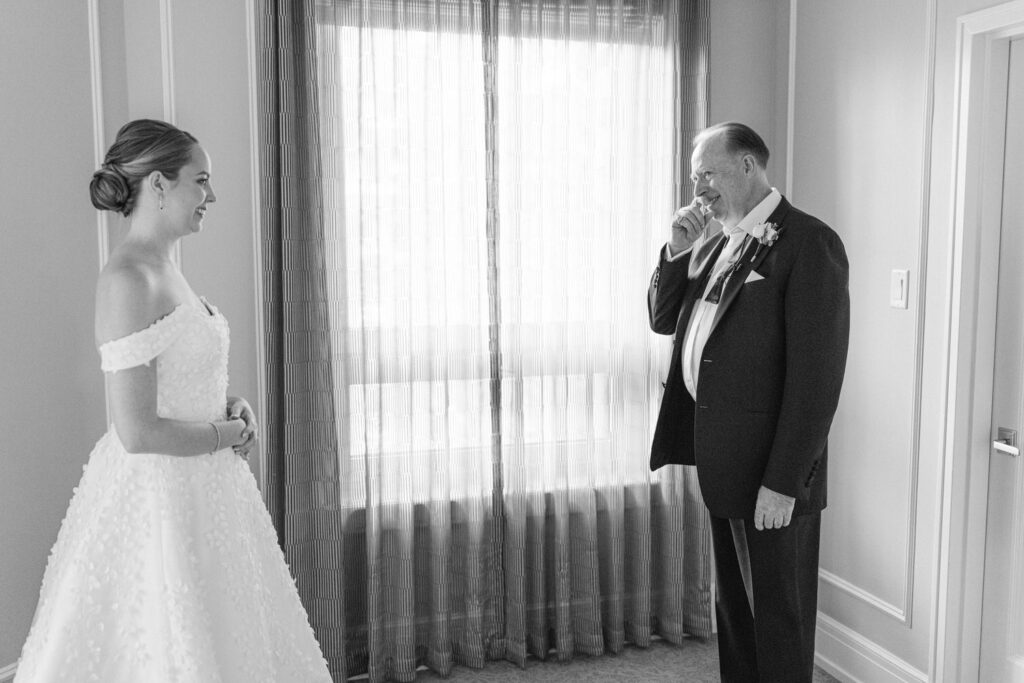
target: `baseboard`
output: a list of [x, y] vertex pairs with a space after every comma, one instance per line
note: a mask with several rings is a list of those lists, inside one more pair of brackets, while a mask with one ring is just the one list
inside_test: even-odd
[[928, 675], [876, 643], [819, 611], [817, 628], [815, 661], [820, 667], [841, 680], [851, 683], [927, 683]]
[[9, 683], [13, 680], [17, 667], [17, 661], [0, 669], [0, 683]]

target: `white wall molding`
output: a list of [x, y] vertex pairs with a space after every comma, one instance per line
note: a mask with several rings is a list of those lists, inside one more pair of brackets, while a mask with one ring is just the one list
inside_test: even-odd
[[[102, 58], [99, 11], [99, 0], [88, 0], [87, 7], [89, 28], [90, 66], [93, 130], [94, 165], [97, 169], [102, 165], [106, 151], [104, 127], [102, 72]], [[100, 271], [105, 266], [110, 253], [108, 212], [96, 210], [97, 230], [98, 264]], [[107, 420], [110, 420], [110, 399], [108, 386], [104, 382], [104, 392]]]
[[819, 578], [830, 585], [845, 592], [850, 595], [888, 615], [902, 622], [909, 621], [905, 608], [895, 605], [825, 569], [819, 569]]
[[943, 391], [943, 434], [940, 466], [941, 480], [934, 607], [931, 626], [930, 671], [933, 680], [975, 681], [978, 675], [987, 500], [989, 420], [992, 384], [991, 368], [995, 350], [995, 301], [1001, 183], [990, 181], [1001, 174], [1003, 136], [1008, 61], [1000, 65], [1000, 55], [1008, 50], [1008, 40], [1024, 35], [1024, 0], [1016, 0], [958, 17], [956, 31], [951, 204], [952, 229], [949, 237], [950, 273], [943, 354], [946, 370]]
[[936, 65], [938, 0], [928, 0], [926, 12], [926, 56], [927, 80], [923, 116], [920, 211], [917, 233], [918, 250], [914, 282], [917, 304], [914, 322], [914, 371], [913, 380], [914, 392], [911, 411], [911, 448], [908, 477], [909, 487], [907, 542], [903, 612], [901, 619], [908, 628], [912, 628], [917, 560], [917, 540], [919, 505], [921, 442], [923, 423], [922, 407], [925, 378], [924, 371], [926, 339], [927, 272], [930, 225], [931, 182], [931, 164], [934, 133], [935, 71]]
[[163, 90], [163, 114], [166, 121], [172, 124], [176, 123], [175, 96], [174, 84], [175, 80], [173, 40], [173, 17], [172, 0], [160, 0], [159, 6], [161, 45], [162, 86]]
[[[906, 530], [907, 535], [902, 594], [896, 602], [885, 599], [828, 570], [820, 569], [820, 580], [912, 628], [917, 555], [918, 512], [923, 393], [924, 389], [925, 313], [931, 174], [931, 154], [935, 89], [935, 57], [937, 34], [937, 0], [928, 0], [926, 18], [926, 61], [928, 72], [923, 121], [920, 218], [916, 227], [918, 250], [911, 293], [916, 297], [916, 315], [914, 321], [913, 395], [910, 402], [909, 436], [911, 444], [907, 459], [908, 475]], [[792, 199], [793, 193], [795, 132], [798, 29], [798, 0], [789, 0], [790, 6], [788, 97], [787, 156], [786, 183]]]
[[[94, 160], [97, 169], [102, 164], [106, 149], [104, 128], [101, 45], [99, 21], [99, 0], [88, 0], [89, 43], [90, 47], [90, 67], [92, 98]], [[107, 212], [97, 210], [97, 230], [100, 268], [104, 267], [109, 251], [109, 236]]]
[[819, 611], [817, 630], [816, 664], [845, 681], [857, 683], [924, 683], [929, 680], [926, 674], [881, 646]]
[[[172, 0], [159, 0], [159, 13], [161, 44], [161, 73], [163, 116], [165, 121], [176, 125], [176, 114], [175, 79], [173, 35], [173, 13]], [[174, 244], [173, 258], [178, 267], [182, 268], [182, 247], [180, 240]]]
[[786, 159], [785, 183], [786, 191], [792, 201], [794, 197], [793, 177], [794, 178], [795, 101], [796, 71], [798, 0], [790, 0], [789, 11], [787, 95]]

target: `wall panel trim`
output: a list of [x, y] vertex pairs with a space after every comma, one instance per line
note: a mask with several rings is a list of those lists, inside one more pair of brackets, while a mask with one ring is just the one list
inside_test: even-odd
[[[102, 165], [106, 150], [104, 127], [101, 44], [99, 13], [99, 0], [87, 0], [90, 60], [90, 69], [93, 129], [94, 168], [98, 169]], [[108, 212], [96, 210], [97, 227], [98, 271], [106, 265], [110, 250], [109, 237], [109, 221]], [[106, 410], [105, 415], [108, 423], [111, 415], [109, 389], [104, 381], [104, 398]]]
[[909, 622], [905, 608], [893, 604], [881, 598], [868, 590], [861, 588], [831, 572], [824, 569], [819, 569], [819, 579], [837, 588], [892, 617], [902, 622]]
[[908, 530], [903, 612], [903, 620], [908, 628], [912, 627], [917, 554], [918, 502], [920, 483], [921, 436], [923, 426], [922, 407], [923, 402], [927, 285], [927, 271], [930, 224], [932, 146], [934, 137], [935, 72], [936, 65], [938, 0], [929, 0], [926, 9], [926, 54], [927, 82], [923, 115], [922, 151], [920, 197], [920, 216], [917, 228], [918, 251], [913, 291], [917, 291], [914, 327], [914, 370], [911, 424], [911, 448], [908, 478], [910, 484], [908, 508]]
[[795, 196], [793, 184], [794, 177], [795, 119], [796, 56], [797, 50], [798, 0], [790, 0], [789, 13], [787, 106], [786, 151], [786, 160], [785, 181], [786, 192], [792, 200]]
[[[175, 78], [173, 37], [173, 13], [172, 0], [160, 0], [159, 5], [160, 32], [161, 38], [161, 73], [163, 116], [166, 122], [177, 125], [176, 116]], [[174, 246], [172, 257], [180, 270], [183, 266], [182, 247], [181, 240], [177, 240]]]
[[[922, 144], [923, 155], [920, 182], [920, 217], [916, 227], [918, 249], [911, 292], [915, 299], [913, 375], [913, 395], [911, 400], [909, 425], [911, 446], [908, 455], [908, 473], [907, 536], [902, 595], [897, 605], [827, 570], [819, 570], [820, 579], [903, 623], [909, 628], [913, 625], [914, 592], [917, 561], [917, 541], [921, 441], [926, 319], [927, 259], [929, 231], [929, 212], [931, 197], [931, 149], [933, 137], [935, 86], [935, 62], [937, 31], [937, 0], [928, 0], [925, 19], [926, 65], [928, 76], [924, 100]], [[798, 0], [790, 0], [790, 14], [787, 153], [786, 181], [791, 197], [795, 196], [794, 180], [795, 150], [798, 24]]]
[[[94, 167], [99, 168], [103, 161], [106, 149], [104, 127], [101, 47], [98, 0], [88, 0], [88, 19], [93, 128]], [[107, 212], [97, 211], [97, 230], [100, 268], [104, 267], [109, 251], [109, 238]]]
[[925, 683], [929, 680], [926, 674], [878, 644], [819, 611], [817, 631], [815, 663], [842, 680], [857, 683]]
[[160, 0], [160, 11], [161, 53], [163, 100], [163, 112], [164, 118], [168, 123], [176, 124], [174, 79], [173, 18], [172, 0]]

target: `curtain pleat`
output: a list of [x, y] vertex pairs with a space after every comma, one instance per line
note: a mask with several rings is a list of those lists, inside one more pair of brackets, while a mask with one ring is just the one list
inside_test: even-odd
[[502, 559], [504, 555], [506, 525], [504, 502], [502, 403], [502, 351], [501, 340], [502, 318], [500, 256], [500, 204], [498, 131], [497, 124], [499, 114], [496, 82], [498, 51], [497, 29], [498, 17], [494, 3], [485, 2], [480, 5], [483, 79], [482, 83], [483, 111], [484, 174], [486, 191], [486, 221], [489, 375], [491, 432], [492, 509], [495, 517], [494, 532], [491, 539], [490, 556], [494, 559], [490, 593], [494, 596], [495, 637], [490, 640], [487, 656], [492, 659], [505, 658], [507, 641], [505, 637], [506, 607], [504, 600], [506, 567]]
[[656, 634], [678, 643], [711, 632], [710, 550], [707, 518], [693, 472], [683, 467], [648, 472], [648, 452], [669, 353], [668, 342], [649, 333], [643, 301], [649, 271], [669, 217], [687, 192], [690, 137], [707, 123], [707, 0], [259, 0], [259, 73], [264, 314], [267, 359], [267, 499], [288, 560], [336, 681], [365, 672], [370, 681], [413, 681], [420, 665], [447, 675], [456, 664], [482, 668], [488, 659], [569, 658], [648, 645]]
[[262, 291], [266, 376], [265, 496], [286, 558], [335, 680], [348, 678], [345, 665], [344, 594], [344, 519], [340, 512], [337, 417], [334, 401], [333, 362], [326, 251], [320, 146], [320, 124], [314, 2], [259, 0], [257, 15], [260, 161]]

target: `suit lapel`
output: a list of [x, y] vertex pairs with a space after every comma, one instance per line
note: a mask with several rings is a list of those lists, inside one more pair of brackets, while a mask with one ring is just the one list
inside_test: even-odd
[[[781, 239], [785, 224], [785, 220], [791, 207], [787, 200], [783, 196], [779, 204], [769, 217], [766, 222], [778, 226], [779, 238]], [[751, 266], [750, 270], [756, 270], [760, 265], [770, 251], [770, 247], [763, 247], [751, 261]]]
[[[743, 253], [741, 265], [728, 280], [724, 288], [722, 296], [717, 308], [709, 335], [715, 329], [744, 284], [747, 276], [751, 271], [756, 269], [766, 257], [772, 247], [767, 245], [760, 245], [756, 239], [751, 238]], [[783, 196], [779, 204], [766, 221], [779, 226], [779, 239], [783, 238], [784, 220], [791, 206]]]

